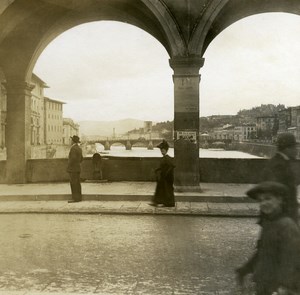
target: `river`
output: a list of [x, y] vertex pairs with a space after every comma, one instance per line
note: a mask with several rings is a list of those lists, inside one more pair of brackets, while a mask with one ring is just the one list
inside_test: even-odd
[[[126, 150], [124, 146], [111, 146], [111, 150], [107, 151], [104, 151], [104, 147], [101, 145], [96, 145], [97, 152], [104, 156], [106, 155], [122, 157], [161, 157], [160, 149], [156, 148], [152, 150], [148, 150], [147, 148], [139, 147], [132, 147], [132, 150]], [[246, 153], [238, 151], [228, 151], [220, 149], [200, 149], [200, 158], [245, 158], [249, 159], [254, 158], [261, 158], [256, 156]], [[170, 148], [168, 153], [172, 158], [174, 155], [174, 149]]]

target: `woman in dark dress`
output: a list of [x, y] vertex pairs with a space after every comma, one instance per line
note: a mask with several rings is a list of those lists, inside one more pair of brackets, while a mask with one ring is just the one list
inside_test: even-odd
[[161, 152], [163, 156], [160, 162], [160, 167], [155, 170], [156, 174], [156, 179], [157, 183], [155, 193], [153, 197], [152, 202], [148, 205], [156, 206], [161, 205], [165, 207], [175, 207], [174, 189], [173, 185], [174, 179], [174, 170], [175, 166], [174, 165], [171, 157], [167, 154], [169, 147], [168, 143], [165, 140], [156, 147], [160, 148]]

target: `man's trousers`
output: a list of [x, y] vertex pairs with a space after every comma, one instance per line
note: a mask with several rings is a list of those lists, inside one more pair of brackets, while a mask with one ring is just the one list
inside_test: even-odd
[[81, 201], [82, 199], [81, 185], [80, 180], [80, 172], [69, 172], [70, 179], [70, 183], [72, 195], [72, 199], [75, 201]]

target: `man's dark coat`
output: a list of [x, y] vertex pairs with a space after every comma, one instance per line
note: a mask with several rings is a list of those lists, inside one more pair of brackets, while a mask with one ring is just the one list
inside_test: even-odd
[[83, 159], [82, 153], [82, 149], [80, 148], [78, 144], [73, 144], [71, 148], [69, 154], [68, 161], [68, 165], [67, 172], [81, 172], [81, 167], [80, 165]]
[[248, 273], [253, 273], [253, 278], [256, 283], [256, 294], [263, 295], [270, 295], [280, 287], [299, 292], [300, 290], [300, 234], [298, 225], [290, 218], [281, 215], [272, 220], [264, 219], [262, 223], [262, 229], [260, 237], [258, 240], [257, 250], [250, 260], [242, 267], [238, 269], [238, 272], [244, 275]]
[[264, 181], [275, 181], [285, 185], [288, 187], [289, 193], [286, 206], [286, 215], [290, 217], [298, 224], [298, 209], [297, 194], [297, 190], [296, 177], [291, 165], [291, 160], [285, 159], [284, 155], [280, 153], [276, 153], [274, 157], [270, 159], [266, 167], [263, 172], [262, 179]]
[[70, 183], [72, 195], [73, 200], [77, 201], [81, 201], [82, 200], [82, 196], [80, 178], [81, 167], [80, 165], [83, 159], [82, 153], [82, 149], [80, 148], [78, 144], [73, 144], [70, 150], [69, 154], [67, 172], [69, 173], [70, 179]]

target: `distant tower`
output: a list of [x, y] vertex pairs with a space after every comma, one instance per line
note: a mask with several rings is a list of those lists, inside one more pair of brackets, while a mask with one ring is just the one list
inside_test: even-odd
[[115, 128], [113, 128], [113, 138], [117, 137], [116, 136], [115, 132]]
[[152, 121], [144, 121], [144, 132], [145, 134], [153, 132], [152, 131]]
[[151, 141], [152, 133], [151, 135], [152, 131], [152, 121], [144, 121], [144, 134], [149, 134], [149, 138]]

